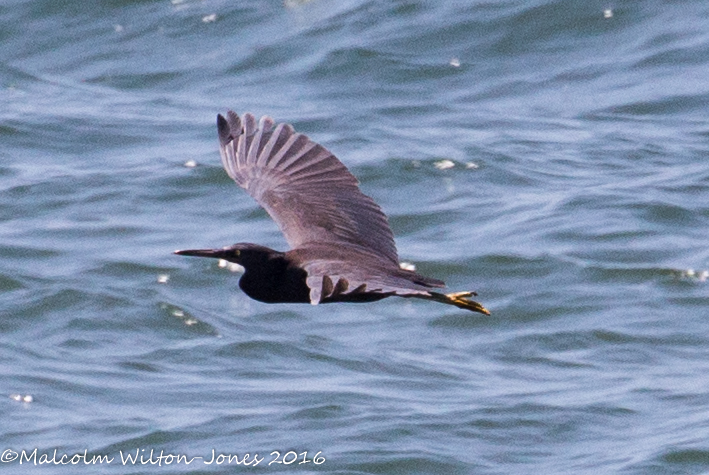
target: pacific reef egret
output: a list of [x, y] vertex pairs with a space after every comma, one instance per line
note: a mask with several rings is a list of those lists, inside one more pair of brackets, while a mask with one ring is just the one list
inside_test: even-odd
[[245, 271], [239, 281], [240, 288], [251, 298], [265, 303], [295, 303], [370, 302], [393, 296], [430, 300], [489, 315], [489, 311], [479, 303], [470, 299], [474, 292], [441, 293], [435, 290], [445, 287], [444, 282], [401, 268], [393, 235], [386, 216], [374, 201], [360, 191], [357, 180], [331, 152], [302, 134], [296, 133], [290, 124], [276, 123], [269, 117], [263, 116], [258, 123], [253, 115], [247, 113], [241, 118], [232, 111], [228, 111], [226, 118], [218, 114], [217, 123], [222, 163], [228, 175], [263, 207], [280, 228], [292, 250], [281, 252], [253, 243], [239, 243], [219, 249], [177, 250], [175, 254], [223, 259], [243, 266]]

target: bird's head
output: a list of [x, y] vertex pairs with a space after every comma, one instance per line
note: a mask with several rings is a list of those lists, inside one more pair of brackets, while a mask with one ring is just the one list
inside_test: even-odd
[[249, 243], [239, 243], [219, 249], [208, 249], [180, 250], [174, 251], [175, 254], [188, 256], [207, 257], [222, 259], [239, 264], [248, 269], [249, 267], [262, 265], [268, 261], [271, 257], [282, 254], [282, 253], [260, 245]]

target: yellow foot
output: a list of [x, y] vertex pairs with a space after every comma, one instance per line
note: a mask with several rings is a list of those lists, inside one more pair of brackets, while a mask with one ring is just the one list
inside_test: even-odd
[[457, 292], [446, 294], [446, 296], [452, 299], [456, 299], [464, 297], [478, 296], [476, 292], [468, 291], [463, 291], [461, 292]]
[[476, 294], [472, 292], [458, 292], [456, 293], [445, 294], [450, 301], [451, 304], [461, 308], [485, 314], [486, 315], [490, 315], [490, 312], [478, 302], [466, 298]]
[[477, 295], [475, 292], [463, 291], [465, 292], [457, 292], [446, 294], [442, 294], [431, 292], [425, 297], [419, 297], [424, 298], [455, 306], [459, 308], [481, 313], [486, 315], [490, 315], [489, 311], [479, 303], [466, 297]]

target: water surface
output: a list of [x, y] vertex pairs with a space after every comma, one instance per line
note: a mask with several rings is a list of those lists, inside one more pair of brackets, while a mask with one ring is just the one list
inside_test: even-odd
[[[113, 461], [75, 469], [48, 463], [37, 469], [9, 461], [16, 471], [118, 473], [215, 473], [289, 471], [342, 474], [699, 473], [709, 471], [709, 326], [707, 322], [709, 147], [709, 7], [706, 2], [402, 1], [231, 2], [216, 0], [65, 2], [14, 0], [0, 6], [0, 276], [0, 453], [67, 454], [108, 455]], [[286, 244], [274, 223], [220, 168], [214, 117], [228, 108], [287, 121], [337, 154], [389, 216], [402, 259], [457, 290], [477, 290], [490, 318], [427, 302], [391, 299], [367, 305], [267, 305], [250, 300], [237, 289], [238, 275], [212, 261], [173, 256], [174, 248], [216, 247], [246, 240], [285, 250]], [[123, 463], [121, 457], [137, 451], [143, 457], [184, 454], [194, 462]], [[231, 464], [205, 463], [220, 454], [236, 455]], [[257, 468], [245, 467], [245, 453], [262, 458]]]

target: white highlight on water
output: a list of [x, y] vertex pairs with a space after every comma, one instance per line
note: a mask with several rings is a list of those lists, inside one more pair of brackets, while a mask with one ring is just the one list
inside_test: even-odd
[[434, 165], [437, 169], [442, 170], [453, 168], [456, 165], [453, 161], [446, 159], [438, 161], [434, 163]]
[[218, 267], [223, 268], [225, 268], [232, 272], [235, 272], [242, 273], [245, 271], [244, 267], [238, 264], [234, 263], [228, 261], [223, 259], [219, 259], [218, 263]]

